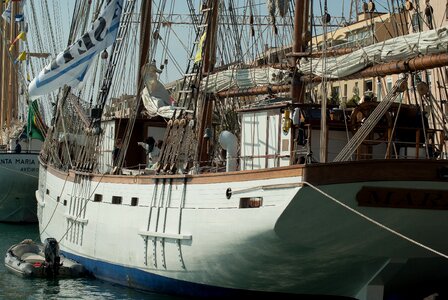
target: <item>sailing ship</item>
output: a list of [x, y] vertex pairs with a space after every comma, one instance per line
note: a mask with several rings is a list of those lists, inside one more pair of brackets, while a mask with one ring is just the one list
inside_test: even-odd
[[[237, 9], [232, 1], [202, 0], [200, 13], [192, 1], [185, 2], [192, 12], [195, 37], [187, 71], [168, 94], [160, 86], [158, 76], [163, 70], [153, 62], [156, 43], [161, 42], [160, 23], [151, 28], [153, 1], [110, 0], [94, 13], [90, 2], [82, 1], [76, 7], [97, 17], [89, 30], [56, 57], [30, 84], [29, 94], [37, 95], [67, 84], [61, 91], [54, 120], [49, 130], [40, 157], [39, 187], [36, 193], [41, 241], [55, 237], [64, 256], [79, 262], [97, 278], [144, 290], [193, 296], [225, 296], [247, 292], [337, 296], [365, 299], [372, 293], [381, 298], [388, 280], [411, 264], [438, 262], [448, 257], [448, 242], [443, 237], [448, 230], [447, 214], [448, 176], [446, 114], [420, 73], [427, 69], [447, 66], [445, 28], [433, 29], [416, 37], [411, 34], [378, 43], [341, 56], [327, 47], [313, 48], [311, 36], [313, 1], [268, 1], [274, 35], [279, 33], [281, 24], [287, 24], [295, 43], [290, 48], [268, 49], [250, 61], [245, 60], [242, 49], [228, 53], [217, 45], [228, 40], [218, 38], [218, 25], [233, 23], [219, 20], [223, 11], [232, 19]], [[392, 74], [402, 74], [380, 102], [370, 98], [352, 108], [327, 104], [327, 82], [365, 76], [385, 76]], [[118, 92], [116, 87], [123, 83], [121, 66], [129, 66], [127, 42], [133, 45], [137, 36], [140, 41], [140, 57], [137, 62], [136, 96]], [[97, 93], [96, 103], [75, 89], [88, 73], [89, 62], [100, 53], [103, 79], [91, 78], [99, 87], [85, 89]], [[255, 42], [255, 10], [246, 7], [250, 39]], [[236, 54], [237, 60], [214, 67], [219, 55]], [[404, 44], [412, 51], [405, 61], [393, 50]], [[140, 30], [129, 30], [136, 24], [134, 10], [140, 7]], [[331, 18], [325, 4], [324, 38]], [[161, 147], [157, 161], [146, 153], [156, 148]], [[323, 98], [319, 101], [312, 94], [320, 86]], [[373, 13], [372, 0], [365, 9]], [[343, 79], [335, 79], [343, 68]]]
[[22, 4], [18, 2], [8, 1], [3, 1], [1, 5], [2, 17], [0, 21], [1, 31], [0, 29], [1, 44], [0, 55], [1, 59], [0, 90], [1, 97], [0, 110], [0, 122], [1, 126], [0, 147], [0, 222], [37, 222], [37, 205], [35, 199], [35, 192], [38, 182], [38, 154], [43, 141], [43, 135], [39, 128], [44, 129], [44, 124], [40, 116], [39, 109], [37, 102], [29, 102], [28, 120], [25, 116], [26, 112], [22, 107], [28, 106], [20, 99], [25, 96], [20, 94], [20, 90], [24, 90], [26, 86], [19, 74], [19, 63], [24, 60], [26, 52], [19, 52], [20, 44], [27, 36], [24, 28]]

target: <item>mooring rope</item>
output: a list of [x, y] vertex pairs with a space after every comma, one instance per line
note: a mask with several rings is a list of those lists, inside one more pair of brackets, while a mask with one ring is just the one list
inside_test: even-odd
[[[88, 199], [84, 199], [86, 200], [84, 203], [84, 204], [76, 215], [74, 221], [77, 221], [80, 217], [82, 213], [86, 210], [87, 205], [89, 202], [93, 202], [92, 197], [95, 193], [98, 187], [102, 181], [106, 173], [102, 173], [100, 178], [92, 192], [89, 195]], [[75, 223], [76, 222], [70, 222], [70, 224], [67, 228], [65, 232], [58, 242], [59, 243], [63, 240]]]
[[396, 231], [385, 225], [373, 219], [354, 209], [343, 203], [327, 193], [308, 182], [304, 181], [303, 183], [320, 193], [341, 206], [363, 218], [385, 230], [386, 230], [399, 237], [410, 242], [431, 252], [440, 256], [448, 259], [448, 255], [447, 255], [436, 250], [417, 241]]
[[[61, 201], [57, 201], [55, 206], [49, 219], [47, 223], [44, 227], [42, 231], [40, 233], [40, 237], [45, 232], [48, 226], [51, 222], [53, 218], [57, 208], [60, 202]], [[61, 198], [63, 193], [65, 189], [66, 184], [68, 180], [68, 178], [70, 174], [71, 173], [67, 172], [62, 189], [58, 197], [59, 199]]]

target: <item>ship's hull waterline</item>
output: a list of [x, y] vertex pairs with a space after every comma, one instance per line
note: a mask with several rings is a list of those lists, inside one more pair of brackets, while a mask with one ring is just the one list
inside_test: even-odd
[[0, 222], [22, 223], [30, 223], [37, 222], [37, 213], [36, 215], [37, 206], [35, 198], [35, 191], [38, 185], [39, 164], [38, 159], [38, 154], [20, 153], [0, 153]]
[[[166, 176], [111, 176], [75, 177], [74, 172], [64, 173], [43, 164], [40, 169], [39, 189], [36, 193], [41, 240], [51, 236], [60, 241], [61, 250], [69, 257], [78, 261], [98, 278], [146, 290], [197, 296], [210, 295], [222, 295], [242, 290], [279, 293], [354, 297], [393, 260], [400, 259], [438, 257], [434, 253], [394, 234], [344, 207], [303, 183], [303, 168], [298, 166], [277, 169], [204, 175]], [[412, 181], [377, 181], [320, 185], [321, 189], [350, 207], [392, 229], [441, 252], [448, 253], [448, 242], [440, 238], [448, 229], [444, 212], [432, 209], [384, 207], [379, 203], [368, 206], [358, 202], [356, 196], [364, 187], [410, 189], [417, 187], [446, 193], [448, 189], [446, 182]]]

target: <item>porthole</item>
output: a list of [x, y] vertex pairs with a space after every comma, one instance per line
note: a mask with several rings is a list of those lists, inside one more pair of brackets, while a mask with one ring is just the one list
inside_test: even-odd
[[102, 202], [103, 198], [103, 195], [101, 194], [95, 194], [94, 197], [94, 202]]
[[249, 197], [247, 198], [240, 198], [240, 203], [239, 208], [258, 208], [262, 206], [263, 202], [263, 198], [261, 197]]
[[112, 204], [121, 204], [122, 202], [122, 197], [120, 196], [112, 196]]

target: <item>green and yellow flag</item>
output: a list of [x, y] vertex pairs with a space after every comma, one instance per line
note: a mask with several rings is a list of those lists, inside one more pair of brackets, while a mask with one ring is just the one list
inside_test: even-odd
[[44, 141], [44, 134], [43, 134], [41, 129], [40, 128], [44, 129], [44, 125], [40, 117], [37, 100], [34, 100], [29, 106], [28, 116], [27, 129], [27, 134], [29, 138], [40, 139], [38, 140]]

